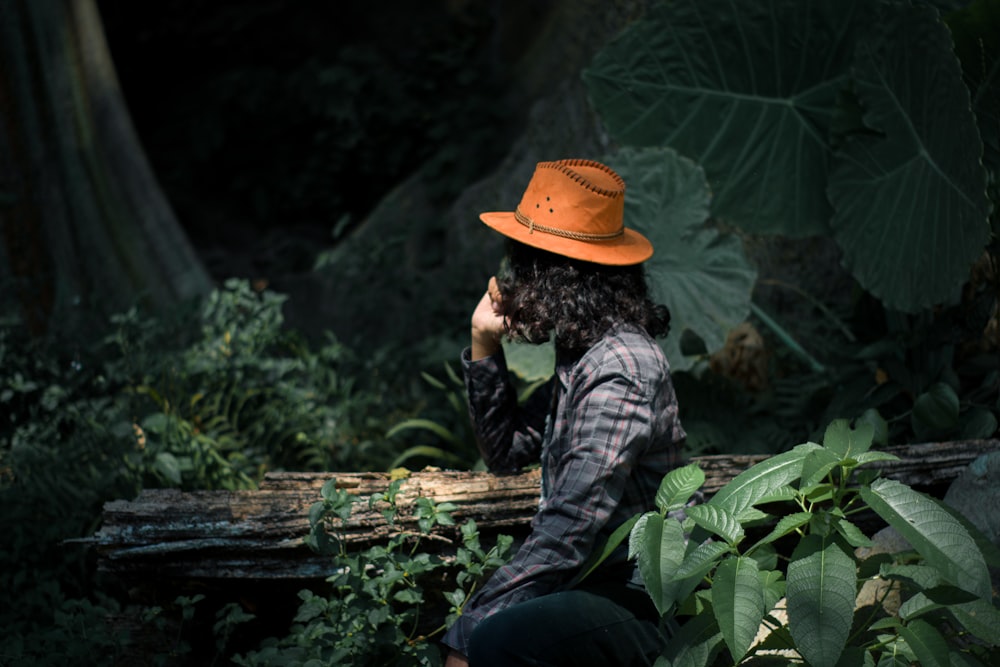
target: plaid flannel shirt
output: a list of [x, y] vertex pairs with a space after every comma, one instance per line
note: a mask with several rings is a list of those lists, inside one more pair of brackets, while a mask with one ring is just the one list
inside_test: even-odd
[[[479, 621], [495, 612], [521, 602], [556, 591], [570, 583], [596, 546], [601, 545], [619, 525], [637, 513], [654, 509], [654, 496], [665, 473], [679, 464], [681, 444], [685, 435], [678, 419], [678, 408], [667, 361], [658, 345], [644, 331], [625, 327], [611, 331], [580, 358], [557, 360], [553, 379], [519, 407], [502, 351], [492, 357], [472, 362], [467, 349], [462, 357], [471, 414], [483, 458], [491, 472], [515, 472], [527, 465], [542, 461], [542, 496], [528, 536], [510, 563], [495, 571], [442, 640], [444, 644], [466, 654], [470, 635]], [[631, 568], [633, 582], [640, 583], [637, 571]]]

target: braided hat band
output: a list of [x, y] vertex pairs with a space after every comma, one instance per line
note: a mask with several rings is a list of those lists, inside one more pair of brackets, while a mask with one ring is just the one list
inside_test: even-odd
[[610, 265], [626, 265], [642, 263], [652, 255], [652, 245], [642, 234], [623, 226], [625, 184], [620, 176], [607, 166], [595, 161], [575, 159], [538, 163], [520, 203], [513, 212], [490, 212], [479, 215], [484, 223], [504, 235], [531, 246], [576, 259]]

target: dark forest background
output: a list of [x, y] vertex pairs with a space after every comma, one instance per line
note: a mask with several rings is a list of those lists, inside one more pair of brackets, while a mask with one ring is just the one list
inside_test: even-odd
[[456, 196], [463, 186], [493, 169], [506, 150], [525, 110], [507, 102], [503, 89], [517, 46], [501, 22], [517, 23], [507, 29], [527, 39], [551, 3], [397, 2], [377, 5], [323, 1], [217, 2], [173, 0], [151, 6], [117, 0], [103, 0], [99, 4], [122, 87], [138, 132], [171, 203], [213, 276], [261, 279], [311, 270], [316, 254], [363, 219], [382, 197], [424, 164], [433, 162], [440, 190], [435, 195], [440, 204]]

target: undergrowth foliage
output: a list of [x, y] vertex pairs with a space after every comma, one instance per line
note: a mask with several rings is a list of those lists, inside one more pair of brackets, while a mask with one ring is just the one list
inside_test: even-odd
[[[695, 464], [672, 471], [664, 478], [656, 497], [657, 510], [637, 516], [629, 537], [629, 556], [636, 559], [649, 595], [672, 632], [657, 666], [680, 665], [695, 667], [741, 664], [807, 664], [813, 667], [848, 665], [994, 665], [1000, 657], [1000, 619], [987, 565], [1000, 565], [1000, 553], [974, 527], [938, 502], [901, 483], [883, 478], [867, 464], [896, 459], [892, 454], [871, 449], [877, 428], [868, 420], [851, 427], [846, 420], [836, 420], [827, 427], [822, 445], [808, 442], [763, 461], [737, 476], [704, 504], [685, 507], [706, 477]], [[897, 553], [879, 553], [856, 521], [871, 512], [903, 537], [910, 547]]]
[[478, 526], [469, 519], [460, 528], [461, 543], [454, 558], [445, 559], [427, 550], [429, 539], [445, 539], [431, 532], [435, 527], [456, 525], [450, 512], [457, 508], [449, 503], [437, 504], [425, 497], [416, 498], [411, 507], [398, 502], [403, 479], [393, 481], [385, 492], [371, 495], [368, 506], [379, 509], [393, 532], [386, 542], [358, 552], [348, 550], [339, 526], [351, 517], [353, 507], [361, 499], [338, 487], [334, 478], [322, 486], [322, 499], [311, 507], [309, 544], [317, 551], [331, 555], [335, 574], [327, 579], [332, 590], [324, 596], [305, 589], [298, 594], [302, 602], [287, 636], [265, 640], [259, 649], [233, 659], [243, 666], [328, 664], [350, 666], [441, 665], [441, 650], [434, 640], [456, 620], [482, 578], [508, 560], [512, 539], [502, 534], [488, 551], [481, 545]]
[[94, 533], [105, 501], [135, 496], [141, 488], [226, 489], [253, 488], [266, 470], [385, 469], [395, 453], [384, 437], [386, 421], [412, 398], [398, 382], [391, 397], [385, 391], [394, 375], [378, 368], [384, 360], [376, 355], [361, 360], [331, 337], [317, 348], [282, 327], [282, 295], [254, 290], [244, 281], [231, 281], [212, 295], [200, 310], [158, 319], [134, 309], [113, 317], [107, 334], [95, 341], [73, 340], [32, 341], [14, 329], [0, 331], [0, 525], [4, 538], [0, 562], [0, 664], [61, 664], [99, 652], [112, 664], [129, 639], [108, 626], [107, 617], [122, 612], [116, 585], [95, 579], [92, 554], [72, 541]]

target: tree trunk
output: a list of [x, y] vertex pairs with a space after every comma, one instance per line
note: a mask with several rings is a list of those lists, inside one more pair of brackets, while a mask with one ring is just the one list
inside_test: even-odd
[[136, 135], [119, 88], [94, 0], [6, 0], [0, 4], [0, 250], [10, 264], [5, 276], [14, 281], [22, 318], [35, 334], [57, 326], [64, 331], [85, 323], [89, 312], [101, 317], [139, 302], [158, 310], [207, 292], [212, 284], [165, 199]]
[[[415, 521], [388, 527], [378, 508], [369, 508], [368, 497], [385, 490], [391, 480], [388, 473], [271, 473], [256, 491], [183, 492], [169, 489], [143, 491], [135, 501], [116, 501], [105, 504], [103, 526], [89, 542], [97, 545], [101, 568], [135, 581], [192, 579], [321, 580], [330, 574], [330, 559], [314, 554], [301, 540], [309, 533], [308, 512], [327, 480], [336, 478], [337, 486], [359, 497], [351, 517], [335, 528], [349, 548], [359, 548], [385, 539], [393, 530], [415, 531]], [[457, 505], [454, 516], [459, 525], [469, 518], [476, 521], [487, 543], [500, 532], [523, 538], [538, 505], [540, 472], [536, 470], [516, 475], [499, 476], [487, 473], [427, 471], [412, 473], [404, 483], [397, 501], [406, 517], [406, 507], [420, 496]], [[1000, 439], [898, 446], [886, 449], [901, 460], [877, 465], [884, 475], [942, 498], [949, 483], [982, 453], [1000, 450]], [[694, 457], [707, 476], [703, 490], [709, 497], [739, 473], [767, 457], [738, 455]], [[446, 555], [457, 538], [455, 530], [437, 529], [431, 543]]]

